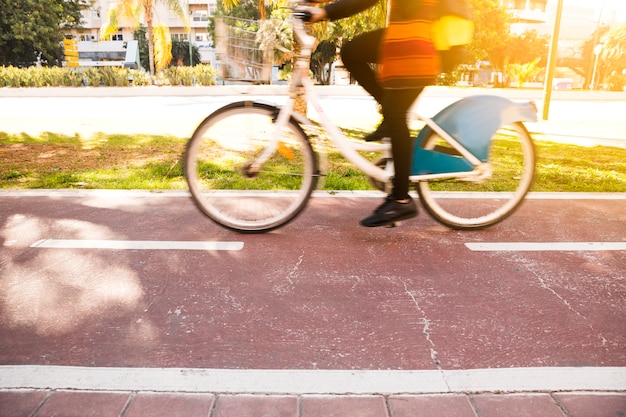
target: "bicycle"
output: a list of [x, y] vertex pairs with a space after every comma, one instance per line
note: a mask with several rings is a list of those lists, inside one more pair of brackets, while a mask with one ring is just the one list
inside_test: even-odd
[[[325, 176], [325, 140], [319, 136], [322, 129], [345, 158], [369, 177], [372, 184], [381, 191], [390, 192], [393, 173], [390, 142], [374, 143], [348, 139], [323, 111], [308, 74], [315, 38], [307, 33], [304, 24], [306, 16], [295, 7], [290, 15], [295, 41], [301, 45], [301, 53], [296, 57], [290, 84], [287, 103], [281, 107], [258, 101], [241, 101], [228, 104], [212, 113], [201, 122], [188, 142], [184, 156], [184, 172], [194, 203], [208, 217], [221, 226], [243, 233], [262, 233], [276, 229], [294, 220], [304, 209], [319, 180]], [[499, 96], [482, 95], [466, 97], [448, 106], [432, 118], [416, 116], [425, 125], [416, 137], [410, 180], [416, 187], [421, 204], [436, 220], [450, 228], [464, 230], [485, 228], [500, 222], [512, 214], [522, 203], [534, 180], [535, 166], [535, 148], [531, 137], [523, 122], [537, 121], [537, 109], [533, 102], [515, 102]], [[294, 101], [298, 94], [304, 94], [320, 119], [320, 129], [304, 116], [294, 112]], [[379, 154], [380, 158], [373, 161], [358, 152]], [[502, 186], [503, 180], [507, 180], [504, 190], [493, 188]], [[315, 139], [315, 149], [310, 140]]]

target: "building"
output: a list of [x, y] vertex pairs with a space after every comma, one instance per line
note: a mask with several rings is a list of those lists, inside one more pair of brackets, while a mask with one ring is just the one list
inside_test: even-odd
[[[559, 36], [558, 56], [562, 58], [581, 58], [581, 49], [583, 43], [591, 38], [598, 27], [603, 26], [613, 27], [626, 20], [624, 9], [623, 0], [563, 0], [563, 6]], [[551, 36], [554, 32], [554, 28], [557, 12], [558, 0], [500, 0], [517, 19], [511, 30], [518, 34], [528, 30], [536, 30], [539, 34]]]
[[529, 24], [534, 24], [546, 22], [546, 7], [548, 0], [501, 0], [501, 5], [507, 9], [514, 19], [514, 25], [520, 25], [520, 28], [524, 28]]
[[[217, 0], [180, 0], [183, 9], [189, 13], [189, 26], [172, 10], [168, 8], [166, 4], [158, 1], [155, 2], [154, 23], [161, 22], [169, 27], [172, 38], [182, 40], [191, 39], [192, 43], [198, 47], [203, 62], [212, 62], [214, 55], [213, 45], [207, 30], [209, 16], [213, 15], [217, 8]], [[118, 56], [124, 49], [124, 43], [133, 39], [133, 33], [135, 29], [129, 22], [122, 21], [119, 30], [108, 39], [100, 40], [100, 29], [105, 24], [108, 11], [114, 4], [116, 0], [95, 0], [93, 6], [88, 10], [83, 11], [83, 24], [81, 28], [68, 31], [67, 36], [77, 40], [81, 61], [85, 51], [90, 51], [92, 56], [100, 55], [106, 60], [116, 58], [106, 58], [114, 56], [111, 51], [118, 51]]]
[[[592, 82], [581, 74], [593, 74], [593, 62], [585, 62], [582, 55], [584, 43], [592, 39], [598, 28], [605, 27], [612, 28], [624, 23], [626, 19], [626, 2], [622, 0], [563, 0], [563, 5], [560, 23], [557, 56], [561, 66], [556, 69], [557, 79], [565, 80], [566, 88], [579, 87]], [[516, 33], [522, 33], [528, 30], [535, 30], [541, 35], [553, 36], [559, 0], [500, 0], [517, 19], [512, 25], [512, 31]]]

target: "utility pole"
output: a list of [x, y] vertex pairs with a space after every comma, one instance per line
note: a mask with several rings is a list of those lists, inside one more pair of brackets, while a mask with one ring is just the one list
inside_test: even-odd
[[547, 71], [547, 74], [544, 87], [543, 112], [543, 120], [548, 120], [553, 85], [553, 81], [557, 58], [558, 47], [558, 43], [560, 28], [563, 5], [563, 0], [558, 0], [557, 9], [551, 44], [549, 52]]
[[[605, 2], [603, 0], [601, 6], [597, 22], [595, 31], [593, 44], [594, 48], [594, 55], [595, 53], [595, 49], [599, 43], [599, 33], [601, 25], [601, 20], [603, 12]], [[593, 68], [593, 60], [590, 60], [589, 62], [586, 80], [589, 91], [593, 89], [594, 83], [593, 79], [595, 78], [595, 68]], [[592, 72], [592, 67], [594, 72], [591, 81], [589, 80], [589, 76]]]

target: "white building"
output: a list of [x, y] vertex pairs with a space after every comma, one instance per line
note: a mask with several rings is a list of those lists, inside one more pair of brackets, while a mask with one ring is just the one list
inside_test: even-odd
[[[626, 0], [563, 0], [563, 6], [559, 36], [559, 57], [580, 58], [582, 44], [589, 40], [598, 27], [603, 26], [613, 27], [626, 20]], [[530, 19], [520, 19], [518, 23], [513, 24], [512, 30], [517, 33], [521, 33], [525, 31], [534, 29], [540, 34], [551, 36], [554, 32], [554, 25], [556, 20], [558, 0], [502, 0], [503, 4], [510, 9], [519, 9], [513, 12], [515, 16], [528, 17]], [[540, 10], [540, 3], [544, 3], [544, 12]]]
[[[217, 8], [217, 0], [180, 0], [181, 8], [189, 14], [190, 27], [172, 10], [163, 3], [156, 0], [155, 4], [153, 24], [162, 23], [169, 27], [172, 38], [182, 40], [191, 40], [199, 49], [203, 62], [211, 62], [214, 55], [212, 42], [208, 34], [207, 29], [209, 16], [213, 15]], [[88, 10], [83, 11], [83, 23], [82, 28], [72, 30], [68, 35], [79, 41], [79, 51], [85, 50], [81, 46], [82, 42], [100, 43], [100, 29], [106, 22], [107, 14], [110, 8], [114, 6], [115, 0], [95, 0], [93, 6]], [[122, 21], [121, 26], [116, 34], [112, 35], [108, 41], [120, 42], [120, 46], [127, 41], [133, 40], [133, 33], [135, 29], [127, 22]], [[99, 50], [98, 46], [92, 44], [89, 50]]]

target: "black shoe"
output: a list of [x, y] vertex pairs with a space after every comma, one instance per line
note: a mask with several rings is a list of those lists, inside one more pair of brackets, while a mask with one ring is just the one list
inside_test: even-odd
[[368, 133], [370, 134], [365, 135], [364, 140], [368, 142], [377, 141], [383, 140], [382, 139], [390, 136], [389, 133], [387, 125], [383, 119], [383, 121], [374, 132]]
[[398, 221], [406, 220], [418, 216], [417, 207], [412, 199], [405, 203], [398, 202], [392, 198], [388, 197], [383, 204], [374, 210], [373, 214], [364, 219], [360, 223], [361, 225], [367, 227], [376, 227], [390, 225]]

